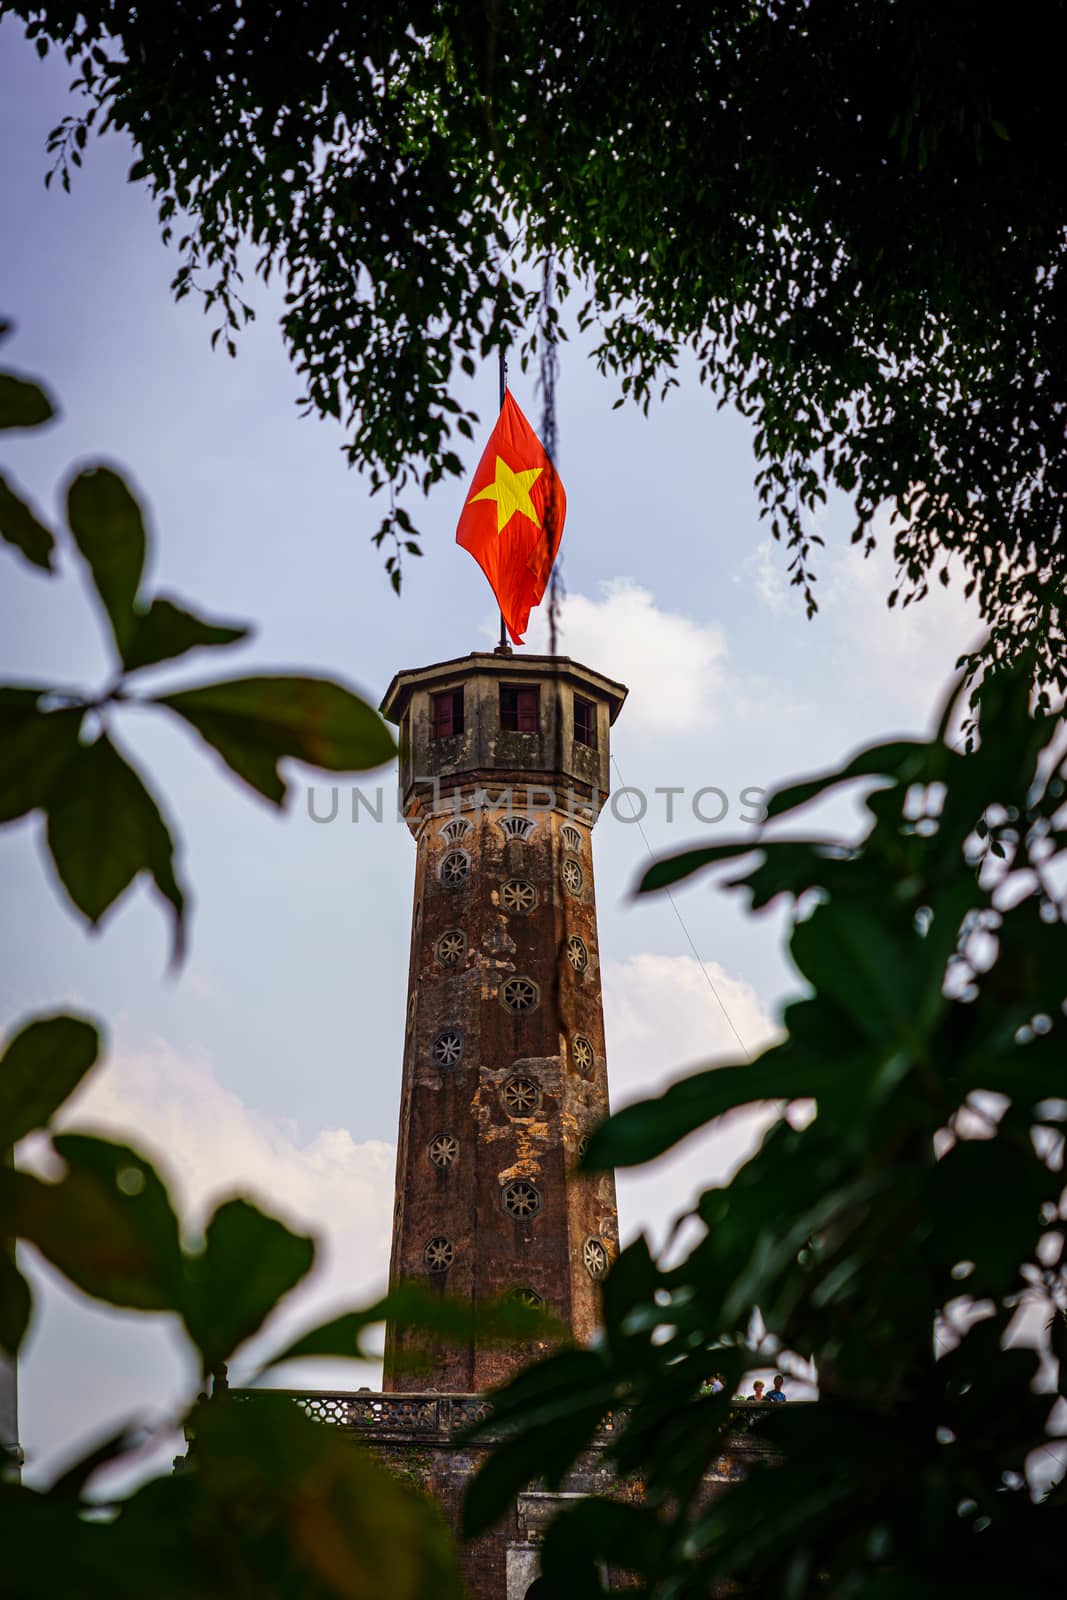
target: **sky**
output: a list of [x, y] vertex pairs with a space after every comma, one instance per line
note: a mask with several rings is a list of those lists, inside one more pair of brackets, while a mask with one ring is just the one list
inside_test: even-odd
[[[568, 497], [560, 651], [629, 685], [630, 697], [612, 735], [617, 781], [631, 790], [600, 818], [594, 842], [609, 1072], [616, 1107], [663, 1087], [689, 1066], [752, 1055], [774, 1038], [785, 999], [798, 990], [779, 909], [751, 917], [740, 900], [700, 882], [634, 905], [629, 893], [648, 856], [752, 829], [743, 793], [834, 764], [859, 745], [931, 726], [957, 657], [980, 632], [959, 581], [905, 612], [886, 609], [893, 569], [884, 546], [866, 562], [849, 543], [849, 506], [834, 499], [812, 528], [824, 536], [818, 617], [811, 622], [757, 511], [750, 427], [681, 371], [681, 387], [647, 418], [624, 406], [577, 337], [564, 347], [558, 388], [559, 464]], [[331, 779], [292, 766], [290, 802], [282, 815], [244, 791], [177, 725], [131, 707], [115, 721], [116, 738], [165, 800], [195, 892], [189, 959], [177, 978], [167, 974], [168, 926], [142, 885], [90, 936], [62, 901], [33, 819], [0, 830], [0, 1028], [41, 1012], [73, 1007], [105, 1020], [108, 1059], [71, 1106], [68, 1122], [130, 1139], [159, 1161], [193, 1231], [221, 1196], [242, 1191], [322, 1241], [316, 1273], [256, 1346], [381, 1291], [387, 1275], [414, 854], [403, 824], [351, 819], [347, 794], [334, 823], [311, 820], [327, 813]], [[377, 703], [394, 673], [493, 645], [495, 606], [477, 565], [453, 543], [463, 487], [453, 480], [413, 507], [427, 554], [408, 563], [398, 600], [369, 541], [382, 513], [342, 456], [343, 430], [298, 411], [299, 382], [282, 348], [276, 295], [251, 287], [257, 314], [233, 361], [209, 348], [210, 325], [192, 298], [176, 306], [168, 285], [178, 263], [162, 244], [147, 192], [125, 181], [133, 153], [116, 134], [91, 143], [70, 194], [44, 188], [46, 134], [70, 108], [64, 63], [39, 60], [10, 18], [0, 22], [0, 314], [17, 324], [0, 363], [43, 378], [61, 402], [55, 425], [5, 439], [5, 463], [55, 522], [73, 463], [116, 462], [142, 498], [154, 537], [153, 582], [211, 615], [254, 622], [253, 642], [147, 675], [145, 683], [175, 685], [270, 667], [339, 676]], [[21, 1374], [22, 1435], [30, 1481], [41, 1481], [121, 1416], [165, 1417], [193, 1382], [189, 1359], [167, 1318], [108, 1313], [70, 1290], [28, 1252], [39, 1296]], [[103, 631], [84, 577], [68, 547], [52, 580], [0, 548], [0, 677], [95, 686], [106, 678]], [[645, 1229], [657, 1242], [698, 1191], [728, 1174], [759, 1135], [765, 1114], [746, 1111], [648, 1170], [618, 1177], [623, 1240]], [[463, 459], [472, 471], [497, 409], [494, 362], [472, 381], [483, 430]], [[293, 1384], [377, 1385], [377, 1369], [338, 1365], [293, 1374]], [[514, 372], [511, 388], [532, 419], [540, 412], [533, 379]], [[857, 812], [844, 800], [819, 820], [847, 832]], [[365, 795], [396, 790], [385, 770], [357, 781]], [[546, 648], [545, 619], [535, 617], [527, 647]]]

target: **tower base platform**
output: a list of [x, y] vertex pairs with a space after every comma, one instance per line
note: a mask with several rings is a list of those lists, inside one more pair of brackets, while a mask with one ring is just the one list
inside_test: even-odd
[[[286, 1391], [308, 1416], [351, 1435], [355, 1444], [364, 1445], [387, 1470], [415, 1482], [435, 1500], [452, 1532], [459, 1537], [463, 1496], [472, 1477], [502, 1435], [490, 1431], [473, 1444], [465, 1438], [472, 1424], [488, 1416], [491, 1408], [484, 1394], [440, 1393], [378, 1393], [362, 1390], [354, 1392]], [[643, 1487], [639, 1479], [619, 1480], [607, 1455], [616, 1424], [609, 1414], [561, 1488], [553, 1492], [536, 1487], [521, 1492], [500, 1522], [481, 1536], [460, 1545], [462, 1571], [472, 1600], [524, 1600], [540, 1573], [540, 1549], [546, 1527], [564, 1502], [594, 1494], [640, 1503]], [[770, 1454], [756, 1433], [739, 1429], [704, 1479], [708, 1500], [729, 1484], [745, 1476], [754, 1460]]]

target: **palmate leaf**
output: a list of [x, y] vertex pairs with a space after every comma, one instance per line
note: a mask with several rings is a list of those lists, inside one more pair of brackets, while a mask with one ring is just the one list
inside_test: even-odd
[[383, 764], [395, 754], [395, 743], [378, 714], [356, 693], [337, 683], [314, 678], [281, 676], [234, 679], [156, 697], [156, 702], [172, 710], [188, 722], [238, 776], [275, 805], [281, 805], [288, 791], [279, 771], [279, 760], [289, 756], [330, 772], [360, 771]]
[[205, 1372], [227, 1359], [238, 1345], [255, 1333], [282, 1298], [296, 1286], [312, 1267], [315, 1251], [312, 1239], [297, 1234], [244, 1199], [234, 1198], [219, 1206], [207, 1226], [204, 1251], [188, 1258], [180, 1309], [189, 1332], [200, 1351]]
[[33, 810], [47, 807], [54, 791], [67, 781], [82, 752], [78, 737], [83, 715], [82, 709], [43, 709], [50, 691], [40, 686], [0, 686], [0, 823], [8, 822]]
[[147, 552], [147, 538], [141, 508], [120, 474], [102, 464], [82, 471], [74, 478], [67, 491], [68, 522], [77, 547], [87, 563], [95, 587], [110, 623], [120, 658], [124, 660], [137, 624], [135, 606]]
[[126, 670], [131, 671], [178, 657], [196, 648], [227, 646], [247, 638], [251, 631], [247, 626], [235, 623], [212, 622], [193, 613], [166, 597], [155, 597], [145, 612], [138, 612], [123, 660]]
[[290, 1398], [265, 1393], [206, 1402], [193, 1414], [190, 1471], [158, 1479], [137, 1492], [123, 1507], [114, 1556], [128, 1570], [139, 1555], [152, 1580], [135, 1591], [158, 1600], [230, 1600], [237, 1594], [268, 1600], [424, 1600], [463, 1600], [455, 1549], [437, 1507], [411, 1484], [399, 1481], [338, 1431], [308, 1419]]
[[52, 1016], [31, 1021], [9, 1042], [0, 1060], [0, 1150], [9, 1149], [29, 1133], [46, 1125], [60, 1105], [67, 1099], [96, 1063], [101, 1048], [98, 1027], [84, 1019], [71, 1016]]
[[0, 472], [0, 538], [19, 550], [28, 562], [46, 571], [52, 571], [52, 555], [55, 543], [53, 534], [40, 520], [33, 509], [21, 495], [16, 493], [4, 475]]
[[105, 733], [92, 744], [79, 750], [77, 760], [51, 794], [47, 808], [47, 843], [59, 878], [76, 909], [95, 926], [141, 872], [148, 872], [157, 890], [173, 909], [173, 958], [180, 961], [184, 943], [185, 895], [176, 875], [174, 840], [157, 804], [134, 769], [122, 757]]
[[177, 1220], [165, 1187], [150, 1162], [126, 1145], [72, 1132], [57, 1136], [53, 1141], [68, 1170], [57, 1183], [46, 1183], [24, 1172], [0, 1173], [0, 1193], [5, 1193], [8, 1225], [18, 1237], [26, 1240], [85, 1294], [121, 1307], [150, 1311], [174, 1310], [182, 1303], [183, 1269]]

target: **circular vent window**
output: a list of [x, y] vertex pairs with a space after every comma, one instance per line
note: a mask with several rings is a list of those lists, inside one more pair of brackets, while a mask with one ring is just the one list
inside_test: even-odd
[[466, 952], [466, 938], [464, 933], [457, 929], [451, 929], [440, 935], [435, 946], [435, 956], [439, 963], [448, 966], [457, 965], [463, 958]]
[[532, 1310], [540, 1311], [544, 1310], [545, 1304], [544, 1298], [530, 1287], [523, 1285], [510, 1290], [509, 1298], [516, 1303]]
[[540, 1193], [532, 1183], [524, 1179], [516, 1179], [504, 1186], [502, 1193], [502, 1208], [511, 1216], [520, 1219], [531, 1218], [539, 1212], [542, 1203]]
[[463, 1040], [462, 1035], [457, 1028], [448, 1028], [440, 1032], [433, 1041], [430, 1052], [432, 1061], [439, 1066], [453, 1066], [461, 1060], [463, 1053]]
[[587, 970], [589, 963], [588, 952], [583, 940], [578, 935], [570, 935], [567, 940], [566, 947], [566, 953], [568, 962], [576, 972], [583, 972]]
[[574, 895], [580, 894], [583, 886], [584, 878], [582, 870], [577, 861], [568, 858], [563, 861], [561, 872], [562, 880], [566, 889]]
[[535, 907], [537, 899], [536, 888], [525, 880], [511, 879], [503, 884], [500, 891], [500, 897], [503, 908], [510, 913], [528, 913]]
[[601, 1240], [591, 1237], [586, 1239], [582, 1249], [582, 1257], [583, 1263], [592, 1278], [600, 1279], [605, 1275], [608, 1265], [608, 1259], [607, 1252]]
[[468, 879], [471, 869], [471, 858], [465, 850], [453, 849], [446, 853], [440, 863], [438, 871], [439, 881], [446, 887], [459, 887]]
[[534, 1080], [519, 1076], [509, 1079], [502, 1089], [501, 1095], [504, 1106], [510, 1114], [518, 1116], [528, 1115], [539, 1108], [541, 1097], [540, 1088]]
[[455, 1253], [452, 1243], [445, 1236], [436, 1236], [429, 1240], [424, 1249], [424, 1261], [429, 1272], [436, 1273], [447, 1271], [454, 1261]]
[[532, 980], [525, 977], [516, 976], [507, 979], [501, 986], [500, 994], [501, 1002], [505, 1008], [514, 1013], [523, 1013], [531, 1011], [538, 1005], [540, 997], [538, 985]]
[[580, 1034], [575, 1036], [572, 1042], [572, 1056], [576, 1070], [585, 1079], [591, 1079], [595, 1069], [595, 1054], [591, 1043], [586, 1036]]
[[435, 1136], [430, 1142], [427, 1148], [427, 1155], [430, 1163], [439, 1169], [445, 1169], [451, 1166], [458, 1158], [459, 1150], [459, 1143], [457, 1137], [450, 1133], [442, 1133]]

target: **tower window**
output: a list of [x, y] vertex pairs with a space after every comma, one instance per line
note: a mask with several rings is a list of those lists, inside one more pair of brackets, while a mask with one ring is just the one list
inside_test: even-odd
[[445, 1236], [435, 1236], [428, 1241], [423, 1252], [424, 1261], [429, 1273], [441, 1273], [447, 1271], [454, 1261], [455, 1255], [454, 1245]]
[[432, 1043], [430, 1053], [432, 1061], [439, 1066], [454, 1066], [461, 1060], [463, 1055], [463, 1036], [457, 1028], [447, 1028], [439, 1033]]
[[447, 966], [457, 965], [463, 958], [466, 952], [466, 937], [462, 930], [456, 929], [450, 929], [443, 933], [435, 943], [435, 955], [438, 962]]
[[590, 1276], [594, 1279], [600, 1279], [606, 1274], [608, 1267], [608, 1255], [603, 1243], [599, 1238], [591, 1237], [584, 1242], [582, 1249], [582, 1257], [583, 1263]]
[[511, 977], [504, 982], [500, 991], [501, 1002], [507, 1010], [516, 1013], [528, 1012], [536, 1008], [540, 999], [539, 987], [534, 981], [526, 977]]
[[597, 724], [595, 704], [575, 694], [574, 701], [574, 736], [576, 741], [593, 749], [597, 748]]
[[432, 1165], [439, 1169], [445, 1169], [451, 1166], [458, 1158], [459, 1150], [459, 1141], [452, 1133], [439, 1133], [430, 1142], [427, 1148], [428, 1159]]
[[449, 737], [464, 732], [464, 715], [463, 690], [460, 688], [431, 696], [432, 723], [431, 736], [435, 739]]
[[514, 1076], [505, 1083], [500, 1095], [505, 1108], [513, 1116], [529, 1116], [539, 1109], [541, 1102], [541, 1090], [534, 1080], [521, 1076]]
[[446, 853], [439, 864], [438, 873], [439, 880], [445, 887], [456, 888], [462, 885], [468, 879], [471, 869], [471, 858], [465, 850], [455, 849]]
[[539, 691], [537, 687], [523, 687], [505, 684], [500, 686], [500, 724], [502, 730], [535, 733], [539, 732]]
[[510, 1215], [519, 1219], [531, 1218], [540, 1211], [542, 1202], [540, 1193], [534, 1185], [525, 1179], [517, 1179], [507, 1184], [502, 1191], [502, 1208]]
[[524, 1284], [512, 1289], [509, 1294], [509, 1300], [530, 1310], [543, 1311], [545, 1307], [544, 1298], [534, 1290]]
[[506, 911], [517, 913], [529, 913], [537, 904], [537, 892], [533, 885], [524, 880], [512, 879], [503, 883], [500, 893], [501, 904]]
[[536, 827], [536, 823], [529, 817], [509, 816], [499, 820], [499, 825], [508, 840], [525, 841]]
[[574, 1036], [571, 1048], [572, 1059], [577, 1070], [582, 1077], [588, 1080], [594, 1076], [595, 1068], [595, 1055], [593, 1047], [590, 1041], [586, 1036], [579, 1034]]
[[564, 885], [569, 892], [575, 895], [580, 895], [584, 880], [582, 870], [578, 862], [570, 858], [565, 858], [561, 870], [561, 875]]

